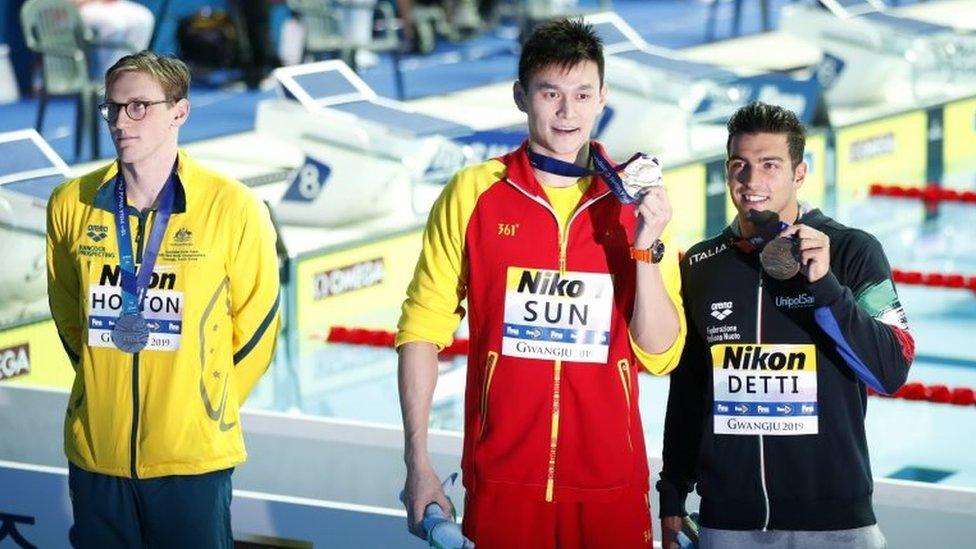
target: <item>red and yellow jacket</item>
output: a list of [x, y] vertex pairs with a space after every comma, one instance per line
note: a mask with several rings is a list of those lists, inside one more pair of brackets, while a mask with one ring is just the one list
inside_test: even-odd
[[630, 341], [628, 325], [633, 308], [636, 267], [628, 252], [636, 226], [633, 206], [622, 205], [599, 177], [594, 177], [564, 229], [542, 186], [536, 181], [523, 145], [519, 150], [458, 172], [431, 210], [419, 262], [404, 305], [396, 345], [422, 340], [446, 347], [463, 315], [461, 300], [467, 298], [470, 333], [470, 348], [465, 399], [465, 432], [462, 464], [466, 488], [472, 492], [513, 493], [540, 500], [610, 501], [625, 490], [648, 490], [648, 467], [638, 407], [637, 362], [658, 376], [673, 370], [681, 353], [685, 331], [675, 250], [669, 249], [661, 268], [668, 292], [679, 314], [680, 333], [670, 348], [661, 354], [648, 354]]

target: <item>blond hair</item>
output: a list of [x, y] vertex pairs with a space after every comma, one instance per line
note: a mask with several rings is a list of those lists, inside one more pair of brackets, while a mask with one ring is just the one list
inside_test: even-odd
[[106, 91], [115, 82], [122, 73], [129, 71], [143, 72], [155, 78], [161, 86], [168, 100], [176, 101], [187, 97], [190, 80], [190, 73], [185, 63], [173, 56], [157, 54], [147, 50], [123, 57], [106, 71], [105, 78]]

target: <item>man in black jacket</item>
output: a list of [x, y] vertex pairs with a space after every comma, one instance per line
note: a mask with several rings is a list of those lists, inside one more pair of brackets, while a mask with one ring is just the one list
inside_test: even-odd
[[675, 536], [686, 513], [685, 498], [696, 485], [700, 498], [701, 548], [820, 547], [878, 548], [886, 546], [871, 507], [873, 486], [864, 426], [868, 388], [890, 394], [903, 384], [914, 355], [914, 343], [891, 279], [890, 268], [880, 243], [868, 233], [842, 225], [796, 199], [808, 169], [803, 160], [805, 130], [792, 111], [755, 102], [738, 110], [728, 122], [727, 185], [738, 216], [721, 234], [689, 248], [680, 265], [689, 336], [680, 363], [671, 378], [664, 439], [663, 468], [658, 486], [664, 548], [677, 547]]

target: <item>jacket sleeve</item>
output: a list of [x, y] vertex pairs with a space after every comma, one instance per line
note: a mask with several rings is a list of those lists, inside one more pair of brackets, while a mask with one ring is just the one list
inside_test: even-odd
[[461, 181], [465, 176], [462, 171], [447, 185], [431, 209], [423, 236], [422, 247], [401, 311], [395, 343], [397, 347], [409, 342], [420, 341], [435, 343], [440, 350], [452, 343], [454, 333], [464, 314], [461, 303], [466, 294], [466, 261], [464, 257], [464, 233], [474, 207], [473, 197], [462, 196]]
[[253, 197], [248, 197], [244, 204], [241, 223], [231, 254], [229, 267], [231, 310], [233, 321], [233, 340], [235, 375], [239, 399], [242, 403], [269, 366], [273, 357], [279, 330], [280, 315], [279, 310], [280, 299], [278, 266], [275, 246], [276, 235], [266, 206]]
[[[833, 340], [837, 351], [861, 381], [879, 393], [890, 394], [898, 390], [904, 383], [914, 356], [914, 341], [909, 331], [906, 315], [899, 301], [891, 275], [890, 267], [879, 242], [867, 233], [856, 231], [836, 252], [832, 250], [831, 271], [808, 287], [815, 300], [815, 319], [820, 328]], [[842, 284], [835, 273], [841, 273], [847, 284]]]
[[70, 251], [70, 245], [66, 239], [68, 233], [65, 211], [57, 191], [52, 195], [47, 208], [46, 257], [47, 269], [47, 286], [49, 306], [60, 340], [73, 366], [77, 367], [82, 346], [82, 298], [77, 265]]
[[678, 318], [678, 332], [671, 346], [660, 353], [649, 353], [641, 348], [634, 340], [631, 335], [630, 339], [631, 347], [636, 357], [646, 370], [655, 375], [665, 375], [673, 370], [677, 366], [685, 343], [687, 328], [686, 317], [682, 303], [681, 290], [681, 278], [676, 249], [668, 241], [665, 248], [667, 254], [661, 264], [661, 272], [667, 294], [675, 308]]
[[[685, 299], [684, 314], [689, 320], [687, 326], [687, 336], [678, 366], [670, 375], [670, 384], [665, 422], [663, 448], [663, 468], [657, 486], [660, 497], [660, 517], [671, 516], [686, 516], [685, 502], [688, 494], [693, 490], [696, 481], [698, 457], [702, 435], [706, 400], [706, 346], [691, 320]], [[687, 286], [683, 286], [683, 291], [687, 292]]]

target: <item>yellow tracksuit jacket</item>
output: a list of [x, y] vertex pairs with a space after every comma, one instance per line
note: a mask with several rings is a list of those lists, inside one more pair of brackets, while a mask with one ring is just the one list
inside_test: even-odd
[[[141, 309], [151, 331], [148, 346], [137, 354], [124, 353], [111, 344], [110, 327], [121, 310], [120, 276], [115, 224], [113, 187], [117, 162], [62, 184], [53, 192], [48, 205], [47, 250], [49, 306], [60, 336], [76, 372], [64, 423], [65, 451], [69, 460], [82, 469], [114, 476], [144, 478], [205, 473], [234, 466], [246, 459], [238, 408], [269, 365], [273, 355], [279, 323], [279, 283], [274, 231], [267, 208], [243, 184], [202, 167], [181, 150], [178, 156], [173, 209]], [[139, 262], [157, 212], [141, 213], [129, 205], [128, 217], [135, 261]]]

